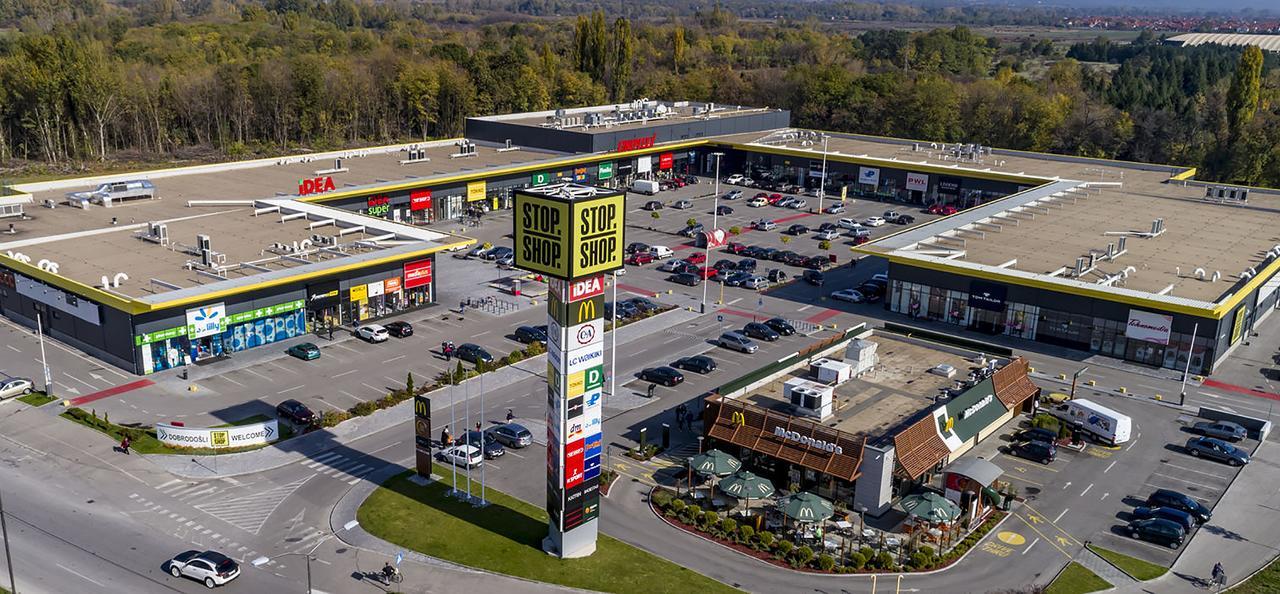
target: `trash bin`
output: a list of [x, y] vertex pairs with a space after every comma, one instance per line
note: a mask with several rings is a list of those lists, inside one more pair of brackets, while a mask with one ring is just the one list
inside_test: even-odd
[[514, 279], [512, 286], [512, 294], [517, 297], [521, 295], [521, 283], [520, 279]]

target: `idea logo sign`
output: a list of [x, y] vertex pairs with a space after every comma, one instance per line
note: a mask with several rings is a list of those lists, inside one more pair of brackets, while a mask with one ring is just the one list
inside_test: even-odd
[[319, 177], [299, 180], [298, 195], [306, 195], [331, 191], [335, 190], [336, 186], [331, 176]]

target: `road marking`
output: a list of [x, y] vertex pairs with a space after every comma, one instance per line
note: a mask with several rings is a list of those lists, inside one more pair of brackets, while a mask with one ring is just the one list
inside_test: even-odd
[[162, 484], [155, 487], [158, 490], [162, 490], [175, 484], [184, 482], [184, 479], [174, 479]]
[[1031, 544], [1026, 547], [1027, 548], [1023, 550], [1021, 554], [1024, 555], [1033, 547], [1035, 546], [1035, 544], [1039, 542], [1040, 538], [1036, 537], [1031, 543]]
[[277, 392], [278, 395], [280, 395], [297, 390], [301, 389], [305, 387], [305, 385], [298, 385], [293, 387], [282, 390]]
[[1124, 450], [1127, 451], [1131, 449], [1136, 444], [1138, 440], [1141, 436], [1141, 432], [1135, 435], [1135, 436], [1128, 446]]
[[384, 390], [386, 389], [373, 386], [367, 383], [362, 383], [362, 385], [376, 392], [382, 393], [380, 392], [386, 391]]
[[1105, 492], [1100, 499], [1101, 500], [1099, 501], [1104, 500], [1109, 496], [1109, 492]]
[[1083, 497], [1094, 485], [1092, 482], [1081, 494], [1080, 496]]
[[241, 387], [245, 387], [243, 386], [245, 385], [229, 377], [224, 375], [219, 377], [224, 380], [234, 384]]
[[1008, 478], [1019, 481], [1042, 487], [1044, 486], [1044, 484], [1017, 476], [1011, 475], [1006, 474], [1005, 476]]
[[733, 305], [741, 301], [742, 301], [743, 297], [738, 297], [726, 303], [726, 305]]
[[7, 344], [6, 346], [13, 351], [21, 353], [21, 350], [11, 345], [9, 345]]
[[1108, 472], [1116, 463], [1116, 462], [1118, 462], [1113, 460], [1106, 468], [1104, 471], [1104, 473]]
[[397, 356], [389, 359], [384, 360], [384, 363], [389, 363], [400, 360], [406, 358], [407, 355], [402, 354], [402, 355]]
[[1063, 486], [1062, 489], [1064, 490], [1070, 487], [1072, 483], [1071, 481], [1067, 481]]
[[268, 381], [274, 381], [271, 377], [260, 373], [248, 368], [244, 368], [243, 371], [255, 375]]
[[[1068, 554], [1062, 547], [1056, 544], [1039, 530], [1033, 523], [1015, 513], [1014, 515], [1023, 520], [1025, 524], [1048, 542], [1057, 549], [1069, 559], [1073, 556]], [[1035, 518], [1035, 515], [1029, 517]], [[1039, 520], [1041, 519], [1037, 518], [1035, 519]]]
[[487, 334], [491, 333], [491, 330], [487, 330], [473, 335], [473, 338], [478, 338]]
[[1215, 478], [1225, 480], [1229, 480], [1231, 476], [1224, 476], [1213, 473], [1193, 469], [1166, 462], [1164, 462], [1165, 465], [1185, 471], [1201, 474]]
[[60, 564], [56, 563], [57, 567], [58, 567], [74, 575], [92, 583], [102, 588], [106, 588], [105, 584], [104, 584], [86, 576], [75, 571]]
[[[1156, 472], [1151, 474], [1154, 476], [1158, 476], [1169, 479], [1192, 485], [1215, 491], [1222, 491], [1222, 489], [1203, 485], [1202, 481], [1193, 481]], [[1146, 484], [1160, 488], [1165, 488], [1148, 482]]]
[[354, 373], [358, 371], [357, 369], [352, 369], [348, 371], [346, 371], [332, 376], [330, 377], [335, 379], [341, 377]]
[[1069, 508], [1065, 508], [1058, 516], [1054, 518], [1053, 523], [1057, 523], [1069, 510]]
[[343, 344], [339, 343], [336, 343], [331, 346], [338, 348], [349, 351], [355, 353], [359, 354], [362, 352], [355, 349], [353, 349]]

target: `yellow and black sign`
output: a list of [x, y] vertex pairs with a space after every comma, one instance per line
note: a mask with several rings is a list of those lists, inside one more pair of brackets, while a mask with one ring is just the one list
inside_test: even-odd
[[468, 183], [466, 189], [466, 198], [468, 202], [474, 202], [483, 200], [486, 198], [487, 190], [487, 182], [482, 180]]
[[611, 193], [585, 198], [564, 198], [517, 191], [515, 195], [515, 265], [521, 268], [565, 280], [572, 280], [621, 268], [623, 256], [625, 197], [620, 193]]
[[222, 448], [230, 446], [229, 431], [211, 431], [210, 436], [211, 446], [215, 448]]
[[547, 303], [548, 307], [548, 312], [558, 325], [564, 328], [570, 328], [603, 317], [605, 300], [603, 295], [576, 302], [563, 302], [552, 293], [548, 293]]

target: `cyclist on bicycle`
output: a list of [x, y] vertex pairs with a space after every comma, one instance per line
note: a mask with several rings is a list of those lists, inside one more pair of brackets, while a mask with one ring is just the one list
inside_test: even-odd
[[392, 583], [399, 574], [399, 569], [389, 562], [387, 562], [382, 570], [382, 576], [387, 583]]

